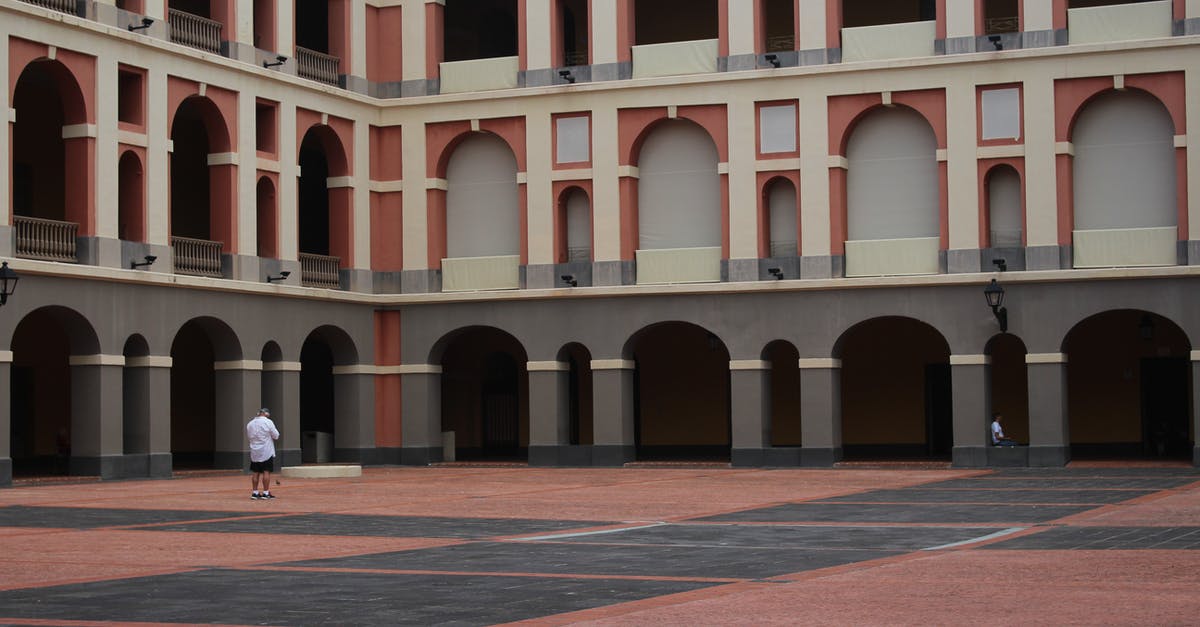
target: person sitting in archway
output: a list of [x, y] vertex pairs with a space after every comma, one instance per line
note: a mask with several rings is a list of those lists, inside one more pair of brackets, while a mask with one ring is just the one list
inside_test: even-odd
[[1002, 426], [1002, 415], [998, 412], [994, 412], [992, 416], [991, 430], [992, 446], [1018, 446], [1018, 443], [1005, 435]]

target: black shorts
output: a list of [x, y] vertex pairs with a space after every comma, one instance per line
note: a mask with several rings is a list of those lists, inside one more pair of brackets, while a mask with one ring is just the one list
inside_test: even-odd
[[250, 461], [250, 471], [254, 473], [267, 472], [273, 472], [275, 457], [273, 456], [262, 462], [258, 462]]

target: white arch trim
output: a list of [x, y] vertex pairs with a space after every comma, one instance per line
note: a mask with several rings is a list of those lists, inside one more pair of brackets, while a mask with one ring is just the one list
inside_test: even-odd
[[591, 360], [590, 365], [592, 370], [633, 370], [636, 366], [635, 360], [615, 359], [600, 359], [598, 360]]
[[565, 372], [570, 370], [569, 363], [556, 361], [528, 361], [526, 365], [527, 371], [532, 372]]
[[369, 375], [380, 374], [380, 367], [372, 364], [353, 364], [349, 365], [335, 366], [332, 369], [332, 375], [361, 375], [365, 374]]
[[730, 360], [729, 367], [730, 371], [749, 370], [772, 370], [772, 364], [770, 361], [762, 360]]
[[978, 354], [956, 355], [951, 354], [949, 360], [950, 365], [990, 365], [992, 360], [989, 355]]
[[141, 356], [139, 357], [131, 357], [126, 359], [125, 366], [135, 368], [170, 368], [173, 364], [173, 358], [169, 356]]
[[1025, 360], [1027, 364], [1040, 364], [1067, 363], [1068, 359], [1066, 353], [1028, 353]]
[[302, 368], [301, 362], [283, 361], [271, 361], [269, 362], [263, 362], [263, 371], [275, 371], [296, 372], [300, 372]]
[[239, 370], [260, 371], [263, 369], [263, 362], [259, 360], [232, 360], [228, 361], [216, 361], [213, 365], [214, 370], [219, 371]]
[[800, 358], [798, 361], [798, 367], [801, 369], [841, 369], [843, 360], [835, 358]]
[[69, 357], [68, 362], [69, 366], [126, 366], [126, 358], [122, 355], [114, 355], [94, 354], [92, 355], [73, 355]]
[[1191, 350], [1190, 353], [1190, 361], [1200, 361], [1200, 350]]
[[14, 360], [14, 355], [13, 351], [3, 350], [5, 351], [0, 351], [0, 363], [10, 363]]
[[433, 364], [403, 364], [405, 365], [395, 366], [396, 370], [396, 374], [441, 374], [443, 370], [442, 366]]

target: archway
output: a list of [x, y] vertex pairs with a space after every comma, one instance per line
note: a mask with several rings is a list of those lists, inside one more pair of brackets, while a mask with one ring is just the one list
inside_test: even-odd
[[847, 224], [849, 240], [873, 240], [938, 237], [940, 231], [939, 218], [939, 179], [937, 159], [937, 139], [928, 121], [918, 111], [905, 107], [881, 107], [867, 113], [855, 125], [847, 141]]
[[1195, 434], [1191, 432], [1191, 347], [1186, 335], [1174, 322], [1160, 315], [1140, 310], [1113, 310], [1094, 315], [1076, 324], [1066, 336], [1062, 349], [1067, 355], [1067, 385], [1071, 458], [1190, 458]]
[[[990, 418], [990, 412], [1000, 412], [1003, 416], [1003, 427], [1006, 436], [1021, 443], [1028, 443], [1030, 430], [1028, 378], [1026, 360], [1027, 349], [1023, 342], [1015, 335], [1005, 333], [994, 336], [986, 345], [985, 352], [990, 358], [988, 385], [990, 393], [991, 405], [988, 418], [981, 418], [981, 422]], [[986, 428], [981, 423], [980, 428]]]
[[634, 404], [636, 456], [638, 460], [679, 459], [729, 460], [731, 440], [729, 353], [721, 339], [700, 326], [684, 322], [664, 322], [641, 329], [627, 342], [625, 354], [631, 354], [636, 363], [634, 378]]
[[122, 374], [123, 442], [123, 451], [125, 455], [148, 455], [153, 452], [151, 438], [151, 384], [149, 368], [135, 366], [136, 360], [147, 357], [150, 353], [149, 345], [142, 335], [132, 335], [126, 340], [122, 352], [125, 362]]
[[763, 193], [768, 215], [765, 221], [768, 226], [769, 257], [796, 257], [799, 253], [799, 214], [796, 188], [790, 180], [781, 177], [771, 180], [766, 186]]
[[649, 130], [637, 154], [638, 178], [638, 250], [675, 249], [701, 247], [718, 247], [722, 245], [721, 183], [718, 168], [719, 155], [715, 143], [704, 128], [688, 120], [676, 119], [659, 122]]
[[278, 258], [278, 216], [276, 200], [275, 186], [269, 177], [264, 176], [259, 179], [256, 188], [256, 215], [257, 253], [259, 257], [268, 258]]
[[363, 444], [359, 422], [357, 405], [358, 377], [352, 373], [340, 374], [337, 367], [358, 364], [357, 351], [351, 339], [342, 329], [331, 326], [321, 326], [308, 335], [301, 349], [300, 400], [301, 460], [307, 463], [321, 463], [335, 461], [352, 461]]
[[485, 459], [526, 460], [529, 439], [527, 355], [524, 348], [516, 338], [501, 330], [485, 327], [470, 327], [443, 338], [440, 361], [443, 369], [441, 394], [442, 432], [453, 432], [457, 459]]
[[1023, 247], [1024, 214], [1023, 189], [1019, 173], [1011, 165], [1001, 164], [988, 171], [985, 181], [989, 237], [989, 247], [995, 249]]
[[[71, 222], [81, 225], [88, 223], [89, 186], [77, 182], [89, 180], [91, 161], [90, 138], [66, 132], [73, 126], [88, 123], [81, 90], [68, 68], [58, 61], [40, 59], [30, 63], [19, 73], [13, 93], [13, 107], [16, 116], [12, 131], [12, 212], [14, 216]], [[78, 184], [67, 185], [68, 180]]]
[[516, 157], [507, 143], [497, 135], [482, 132], [470, 134], [455, 147], [446, 164], [447, 191], [446, 196], [446, 241], [447, 258], [459, 258], [520, 255], [521, 249], [521, 206], [517, 175], [518, 165]]
[[338, 270], [349, 266], [352, 262], [353, 190], [346, 181], [349, 171], [344, 149], [335, 131], [330, 126], [316, 125], [309, 129], [302, 140], [298, 156], [301, 174], [298, 180], [298, 218], [300, 259], [304, 281], [314, 286], [335, 287], [339, 285]]
[[594, 444], [593, 400], [592, 373], [590, 365], [591, 355], [587, 348], [578, 343], [570, 343], [559, 350], [558, 361], [568, 363], [567, 391], [568, 417], [568, 444], [574, 446], [585, 446]]
[[121, 154], [118, 165], [118, 239], [137, 242], [145, 241], [144, 172], [141, 160], [134, 151], [128, 150]]
[[801, 412], [801, 396], [799, 358], [798, 349], [790, 342], [779, 340], [769, 343], [763, 351], [762, 359], [771, 363], [770, 378], [770, 446], [798, 447], [802, 445]]
[[842, 442], [846, 458], [916, 458], [949, 459], [953, 443], [952, 430], [952, 401], [948, 343], [938, 331], [924, 322], [902, 317], [881, 317], [862, 322], [848, 329], [838, 340], [834, 356], [841, 358]]
[[176, 333], [171, 348], [170, 396], [171, 426], [170, 443], [173, 469], [241, 468], [243, 462], [245, 413], [249, 408], [244, 405], [244, 371], [231, 366], [242, 361], [242, 352], [236, 336], [226, 323], [215, 318], [201, 317], [187, 321]]

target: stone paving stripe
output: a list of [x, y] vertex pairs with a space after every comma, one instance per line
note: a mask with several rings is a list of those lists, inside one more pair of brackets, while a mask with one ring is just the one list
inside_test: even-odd
[[225, 520], [210, 522], [199, 522], [156, 527], [156, 530], [176, 531], [340, 536], [415, 537], [475, 539], [604, 526], [613, 523], [602, 522], [550, 520], [428, 517], [330, 514], [316, 513], [295, 515], [264, 520]]
[[1052, 527], [1033, 534], [991, 544], [981, 548], [992, 550], [1200, 550], [1200, 527]]
[[1077, 490], [1092, 489], [1161, 490], [1177, 488], [1193, 483], [1200, 478], [1187, 477], [1075, 477], [1054, 479], [1033, 477], [978, 477], [966, 479], [954, 479], [920, 485], [921, 489], [945, 489], [960, 488], [1010, 490], [1020, 490], [1037, 489], [1045, 490], [1062, 489]]
[[588, 531], [573, 533], [553, 534], [527, 537], [515, 538], [514, 541], [542, 541], [561, 540], [565, 539], [608, 534], [621, 533], [665, 525], [668, 523], [662, 522], [651, 523], [651, 524], [613, 529], [608, 529], [593, 531]]
[[255, 525], [262, 516], [261, 512], [230, 512], [122, 509], [15, 505], [0, 508], [0, 527], [20, 527], [86, 529], [181, 522], [240, 518], [255, 519]]
[[858, 523], [928, 523], [953, 524], [991, 523], [1014, 524], [1047, 522], [1093, 509], [1093, 506], [1071, 505], [1036, 505], [993, 503], [987, 504], [889, 504], [883, 503], [871, 504], [804, 502], [780, 505], [694, 519], [698, 521], [724, 522], [797, 523], [814, 523], [821, 522], [853, 524]]
[[1028, 528], [1024, 527], [1014, 527], [1005, 529], [989, 534], [970, 539], [941, 545], [932, 547], [928, 547], [922, 550], [931, 551], [945, 550], [962, 546], [988, 541], [1023, 531]]
[[297, 567], [435, 571], [440, 572], [540, 573], [549, 574], [638, 575], [669, 577], [713, 577], [743, 579], [756, 579], [873, 559], [900, 553], [896, 550], [841, 550], [729, 547], [640, 545], [626, 544], [477, 542], [462, 545], [284, 563], [278, 565]]
[[0, 617], [66, 620], [172, 623], [212, 623], [320, 625], [370, 624], [375, 625], [487, 625], [528, 619], [699, 589], [714, 584], [656, 580], [475, 577], [391, 575], [345, 573], [335, 578], [325, 573], [213, 570], [165, 577], [137, 578], [0, 593]]
[[586, 536], [569, 539], [565, 542], [584, 544], [678, 546], [712, 549], [731, 549], [738, 548], [772, 550], [860, 550], [909, 551], [922, 549], [931, 545], [970, 540], [979, 536], [979, 528], [948, 527], [824, 526], [778, 526], [715, 524], [692, 525], [672, 524], [630, 530], [618, 536]]
[[984, 504], [997, 503], [1056, 504], [1109, 504], [1133, 499], [1153, 493], [1153, 490], [1025, 490], [1000, 493], [992, 490], [968, 489], [935, 489], [909, 488], [878, 490], [811, 501], [813, 503], [893, 503], [897, 504], [920, 503], [973, 503]]
[[1053, 478], [1074, 477], [1189, 477], [1193, 480], [1200, 480], [1200, 469], [1187, 466], [1157, 467], [1103, 467], [1080, 465], [1073, 465], [1065, 468], [1016, 468], [996, 469], [993, 476], [1017, 476]]

